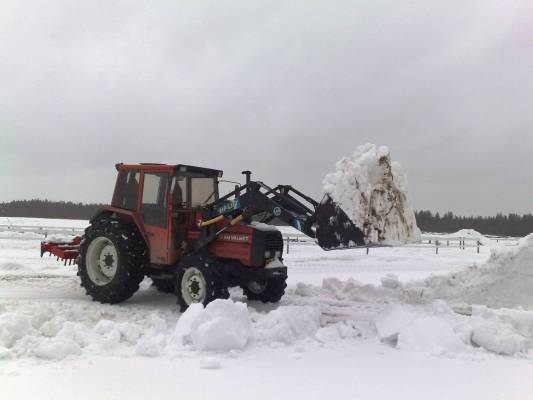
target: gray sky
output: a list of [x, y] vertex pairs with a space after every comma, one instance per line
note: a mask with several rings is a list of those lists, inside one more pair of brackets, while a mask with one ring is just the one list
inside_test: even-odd
[[27, 198], [43, 198], [91, 202], [109, 202], [114, 184], [116, 161], [186, 163], [224, 169], [226, 179], [240, 179], [241, 169], [252, 169], [255, 177], [271, 184], [289, 183], [319, 198], [322, 178], [342, 156], [351, 154], [358, 145], [369, 142], [390, 146], [393, 158], [402, 164], [408, 176], [415, 207], [464, 214], [492, 214], [498, 212], [533, 212], [533, 7], [531, 0], [297, 1], [42, 1], [0, 1], [0, 201]]

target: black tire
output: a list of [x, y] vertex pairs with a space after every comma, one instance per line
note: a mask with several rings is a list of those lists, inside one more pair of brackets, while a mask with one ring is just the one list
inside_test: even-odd
[[170, 279], [157, 279], [151, 278], [153, 283], [153, 285], [159, 292], [172, 294], [170, 293], [175, 293], [175, 284], [174, 280]]
[[245, 285], [241, 285], [243, 292], [247, 298], [247, 299], [260, 301], [266, 303], [276, 303], [282, 298], [285, 292], [285, 288], [287, 287], [286, 281], [287, 277], [275, 278], [263, 281], [251, 282]]
[[[80, 245], [80, 253], [78, 267], [78, 275], [81, 281], [81, 286], [86, 289], [86, 293], [96, 301], [103, 303], [120, 303], [131, 297], [138, 290], [140, 282], [144, 279], [142, 267], [146, 259], [146, 246], [143, 239], [133, 227], [115, 219], [104, 218], [96, 221], [86, 229]], [[112, 268], [114, 272], [111, 276], [107, 276], [103, 269]], [[98, 252], [97, 246], [106, 245], [100, 251], [97, 262], [95, 258]], [[113, 250], [107, 255], [102, 254], [108, 248]], [[101, 261], [103, 256], [106, 261]]]
[[219, 298], [229, 298], [229, 293], [228, 288], [225, 280], [221, 264], [206, 256], [200, 255], [192, 255], [184, 258], [180, 263], [175, 286], [176, 290], [178, 304], [182, 312], [186, 310], [192, 303], [201, 303], [205, 306], [210, 302]]

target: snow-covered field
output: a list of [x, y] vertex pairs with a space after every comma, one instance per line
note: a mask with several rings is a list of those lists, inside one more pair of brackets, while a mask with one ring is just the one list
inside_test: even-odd
[[[533, 399], [533, 303], [529, 303], [528, 286], [533, 277], [524, 265], [533, 258], [531, 240], [501, 249], [492, 257], [490, 247], [500, 245], [494, 242], [480, 248], [440, 248], [438, 256], [432, 246], [372, 248], [367, 256], [364, 249], [325, 252], [310, 242], [291, 242], [289, 254], [283, 255], [289, 268], [289, 290], [277, 306], [245, 301], [240, 290], [232, 290], [231, 301], [217, 301], [204, 309], [194, 306], [181, 316], [173, 296], [160, 294], [145, 279], [139, 292], [123, 304], [111, 306], [94, 303], [79, 286], [74, 266], [66, 267], [51, 258], [39, 258], [39, 241], [44, 237], [40, 227], [54, 235], [67, 235], [70, 229], [83, 229], [85, 221], [0, 219], [0, 398], [79, 399], [134, 399], [179, 397], [249, 399], [284, 399]], [[5, 229], [4, 225], [23, 225], [29, 229]]]

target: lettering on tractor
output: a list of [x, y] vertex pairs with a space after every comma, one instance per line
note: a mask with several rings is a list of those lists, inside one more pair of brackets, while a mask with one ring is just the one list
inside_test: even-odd
[[276, 217], [316, 240], [325, 250], [362, 246], [366, 243], [364, 235], [328, 196], [320, 203], [287, 185], [279, 185], [272, 188], [262, 182], [250, 180], [250, 171], [244, 171], [246, 182], [220, 198], [218, 185], [223, 173], [219, 170], [186, 165], [140, 164], [121, 164], [116, 165], [118, 176], [111, 204], [102, 208], [91, 220], [84, 234], [70, 242], [41, 242], [41, 256], [47, 252], [67, 262], [77, 264], [81, 285], [92, 298], [103, 303], [119, 303], [132, 296], [145, 276], [150, 277], [157, 289], [177, 295], [181, 311], [193, 303], [206, 304], [215, 299], [229, 297], [228, 287], [241, 286], [248, 299], [269, 302], [278, 302], [286, 290], [287, 268], [283, 262], [283, 240], [280, 231], [268, 224]]

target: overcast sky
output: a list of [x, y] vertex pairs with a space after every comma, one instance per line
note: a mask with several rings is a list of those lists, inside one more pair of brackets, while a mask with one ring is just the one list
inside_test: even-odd
[[114, 184], [116, 161], [186, 163], [223, 169], [227, 179], [241, 179], [240, 170], [251, 169], [255, 177], [271, 184], [289, 183], [316, 197], [320, 197], [322, 179], [342, 156], [351, 154], [358, 145], [368, 142], [389, 146], [393, 158], [402, 164], [408, 176], [415, 208], [488, 215], [498, 212], [533, 212], [533, 4], [532, 0], [290, 1], [44, 1], [0, 0], [0, 201], [29, 198], [94, 202], [109, 202]]

